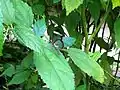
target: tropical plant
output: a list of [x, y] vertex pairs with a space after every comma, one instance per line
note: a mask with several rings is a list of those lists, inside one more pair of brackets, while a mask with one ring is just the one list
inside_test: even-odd
[[[117, 76], [120, 67], [119, 63], [120, 51], [119, 52], [120, 44], [120, 0], [0, 0], [0, 90], [33, 90], [95, 90], [120, 90], [120, 81], [119, 76]], [[108, 54], [112, 51], [115, 51], [115, 55], [111, 56]], [[118, 60], [114, 59], [117, 54]], [[111, 35], [105, 35], [109, 33]], [[104, 32], [109, 31], [106, 33]]]

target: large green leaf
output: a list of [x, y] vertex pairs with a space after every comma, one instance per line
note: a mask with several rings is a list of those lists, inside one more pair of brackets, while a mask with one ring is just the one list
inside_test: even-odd
[[79, 5], [83, 3], [83, 0], [62, 0], [62, 4], [63, 6], [66, 10], [66, 14], [69, 15], [69, 13], [70, 13], [75, 9], [77, 9]]
[[120, 47], [120, 18], [119, 18], [115, 21], [114, 25], [115, 37], [115, 38], [117, 42], [117, 46]]
[[34, 63], [39, 74], [43, 80], [48, 86], [50, 88], [53, 90], [74, 90], [74, 76], [70, 67], [65, 59], [61, 53], [56, 51], [56, 50], [51, 47], [52, 48], [47, 49], [49, 48], [43, 48], [43, 52], [39, 53], [34, 52]]
[[70, 48], [68, 51], [68, 53], [71, 58], [76, 65], [82, 70], [90, 76], [91, 76], [98, 81], [102, 83], [104, 82], [104, 72], [102, 68], [100, 66], [96, 61], [91, 59], [87, 54], [79, 49], [74, 48]]
[[14, 10], [13, 5], [10, 0], [0, 0], [1, 5], [0, 6], [1, 9], [3, 14], [3, 19], [5, 24], [10, 24], [14, 22], [15, 20], [15, 8]]
[[32, 31], [31, 28], [28, 28], [24, 26], [16, 26], [14, 32], [16, 36], [19, 41], [20, 42], [31, 49], [36, 51], [39, 52], [40, 52], [41, 48], [41, 46], [40, 46], [42, 43], [40, 39], [41, 38], [39, 38], [36, 36], [35, 35]]
[[25, 4], [22, 0], [12, 0], [13, 2], [13, 3], [15, 10], [15, 23], [19, 25], [23, 25], [28, 26], [28, 27], [32, 25], [33, 21], [33, 15], [31, 7], [28, 6], [26, 2]]
[[3, 20], [3, 16], [0, 8], [0, 56], [2, 56], [3, 44], [4, 39], [3, 30], [3, 25], [2, 24]]
[[113, 9], [118, 6], [120, 6], [120, 0], [112, 0]]
[[26, 79], [27, 80], [30, 75], [30, 71], [28, 70], [21, 72], [14, 75], [12, 79], [8, 84], [8, 85], [17, 84], [23, 83]]

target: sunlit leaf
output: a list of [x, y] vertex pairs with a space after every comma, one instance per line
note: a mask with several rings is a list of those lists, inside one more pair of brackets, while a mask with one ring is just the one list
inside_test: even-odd
[[43, 48], [43, 52], [39, 53], [36, 53], [35, 51], [34, 56], [34, 63], [39, 74], [43, 80], [47, 85], [50, 89], [55, 90], [74, 90], [74, 76], [70, 67], [67, 62], [64, 58], [61, 53], [56, 51], [56, 50], [51, 47], [52, 48], [47, 49], [49, 48]]
[[2, 12], [3, 16], [3, 20], [5, 24], [12, 24], [15, 20], [15, 8], [14, 10], [13, 5], [10, 0], [0, 0], [1, 5], [0, 5]]
[[113, 9], [116, 7], [120, 6], [120, 0], [112, 0]]
[[70, 13], [75, 9], [77, 9], [79, 5], [83, 3], [83, 0], [62, 0], [62, 4], [63, 6], [66, 10], [66, 14], [69, 15], [69, 13]]
[[104, 82], [104, 72], [102, 68], [100, 66], [95, 60], [91, 60], [91, 58], [84, 52], [79, 49], [74, 48], [70, 48], [68, 51], [69, 56], [70, 56], [73, 61], [79, 68], [90, 76], [91, 76], [98, 81], [102, 83]]

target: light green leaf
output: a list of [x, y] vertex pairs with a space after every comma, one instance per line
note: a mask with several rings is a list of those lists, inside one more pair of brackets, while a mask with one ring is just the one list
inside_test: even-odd
[[10, 0], [0, 0], [1, 5], [0, 5], [2, 12], [3, 16], [3, 20], [5, 24], [10, 24], [14, 22], [15, 20], [15, 8], [14, 10], [13, 5]]
[[27, 80], [30, 75], [30, 71], [26, 70], [28, 71], [25, 71], [15, 74], [12, 79], [8, 84], [8, 85], [17, 84], [23, 83], [26, 79]]
[[15, 23], [18, 25], [24, 25], [28, 27], [32, 25], [33, 21], [33, 15], [31, 7], [26, 4], [28, 3], [25, 3], [21, 0], [13, 0], [13, 4], [15, 9]]
[[120, 18], [119, 18], [115, 21], [114, 25], [115, 37], [115, 38], [117, 42], [117, 46], [120, 47]]
[[2, 75], [6, 75], [10, 77], [15, 73], [15, 67], [13, 65], [9, 65], [11, 66], [7, 68], [2, 74]]
[[43, 52], [39, 53], [34, 52], [34, 63], [39, 74], [43, 80], [48, 86], [50, 89], [55, 90], [74, 90], [74, 76], [72, 71], [70, 67], [65, 59], [61, 53], [56, 51], [56, 50], [51, 47], [52, 48], [47, 49], [49, 48], [43, 48]]
[[79, 49], [74, 48], [70, 48], [68, 51], [69, 56], [70, 56], [73, 61], [79, 68], [90, 76], [91, 76], [98, 81], [102, 83], [104, 82], [104, 72], [102, 68], [100, 66], [95, 60], [91, 60], [91, 58], [84, 52]]
[[79, 5], [83, 3], [83, 0], [62, 0], [62, 4], [63, 6], [66, 10], [66, 14], [69, 15], [69, 13], [70, 13], [75, 9], [77, 9]]
[[76, 39], [71, 37], [63, 37], [62, 42], [63, 40], [64, 46], [64, 47], [68, 47], [73, 45], [75, 43]]
[[93, 52], [95, 53], [91, 53], [88, 55], [92, 58], [91, 59], [96, 61], [101, 57], [101, 53], [99, 52]]
[[46, 30], [46, 25], [45, 18], [41, 18], [43, 19], [37, 21], [34, 25], [33, 29], [35, 34], [40, 37], [41, 36], [43, 36]]
[[118, 6], [120, 6], [120, 0], [112, 0], [113, 9]]
[[0, 8], [0, 56], [2, 56], [3, 44], [4, 40], [3, 29], [3, 25], [2, 24], [3, 20], [3, 16]]
[[57, 3], [61, 1], [62, 0], [53, 0], [53, 3]]
[[20, 42], [31, 49], [34, 50], [38, 52], [40, 52], [41, 48], [40, 44], [41, 45], [42, 44], [41, 39], [36, 36], [35, 35], [32, 31], [31, 28], [28, 28], [24, 26], [16, 26], [14, 32], [16, 36], [19, 41]]

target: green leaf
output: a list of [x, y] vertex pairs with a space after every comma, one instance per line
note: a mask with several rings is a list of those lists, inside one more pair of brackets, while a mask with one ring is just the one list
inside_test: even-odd
[[23, 60], [21, 64], [22, 67], [24, 68], [28, 68], [32, 65], [33, 59], [33, 53], [29, 53]]
[[28, 70], [26, 71], [25, 71], [15, 74], [12, 79], [8, 84], [8, 85], [17, 84], [23, 83], [26, 79], [27, 80], [30, 75], [30, 71]]
[[115, 38], [117, 42], [117, 45], [120, 49], [120, 18], [119, 18], [115, 21], [114, 25], [115, 37]]
[[38, 4], [36, 4], [32, 6], [33, 13], [37, 15], [41, 15], [40, 16], [44, 14], [45, 9], [44, 5]]
[[95, 53], [91, 53], [88, 55], [92, 58], [91, 59], [96, 61], [101, 57], [101, 53], [99, 52], [93, 52]]
[[86, 85], [81, 85], [79, 86], [74, 90], [86, 90]]
[[33, 50], [38, 51], [36, 52], [40, 52], [41, 48], [41, 46], [40, 46], [42, 43], [40, 39], [41, 38], [39, 38], [36, 36], [35, 35], [32, 31], [31, 28], [28, 28], [24, 26], [16, 26], [14, 32], [16, 36], [19, 41], [20, 42], [24, 45], [28, 47]]
[[2, 74], [2, 75], [6, 75], [10, 77], [15, 73], [15, 67], [13, 65], [9, 65], [11, 66], [7, 68]]
[[100, 8], [101, 10], [100, 5], [100, 4], [99, 0], [92, 0], [88, 5], [90, 12], [95, 21], [96, 25], [99, 18], [100, 14]]
[[46, 30], [46, 25], [45, 18], [41, 18], [43, 19], [37, 21], [34, 25], [33, 29], [35, 34], [40, 37], [41, 36], [43, 36]]
[[1, 5], [0, 5], [2, 12], [3, 16], [3, 20], [5, 24], [10, 24], [14, 22], [15, 20], [15, 8], [14, 10], [13, 5], [10, 0], [0, 0]]
[[48, 50], [49, 45], [47, 48], [43, 48], [43, 52], [39, 53], [34, 52], [34, 63], [39, 74], [43, 80], [48, 86], [50, 89], [55, 90], [74, 90], [74, 76], [70, 67], [65, 59], [61, 53], [56, 51], [55, 49], [51, 47]]
[[63, 37], [63, 40], [62, 40], [64, 44], [64, 47], [68, 47], [73, 45], [74, 44], [76, 39], [71, 37]]
[[2, 24], [3, 20], [3, 16], [0, 8], [0, 56], [2, 56], [3, 44], [4, 40], [3, 29], [3, 25]]
[[83, 3], [83, 0], [62, 0], [62, 4], [63, 6], [66, 10], [66, 14], [69, 15], [73, 10], [78, 8], [79, 5]]
[[15, 23], [18, 25], [23, 25], [28, 27], [32, 25], [33, 21], [33, 15], [31, 7], [26, 4], [28, 3], [25, 3], [21, 0], [13, 0], [13, 4], [15, 9]]
[[116, 7], [120, 6], [120, 0], [112, 0], [113, 9]]
[[91, 60], [91, 58], [84, 52], [79, 49], [74, 48], [70, 48], [68, 51], [69, 56], [70, 56], [73, 61], [79, 68], [90, 76], [91, 76], [98, 81], [102, 83], [104, 82], [104, 72], [102, 68], [100, 66], [95, 60]]
[[53, 3], [57, 3], [61, 1], [62, 0], [53, 0]]

